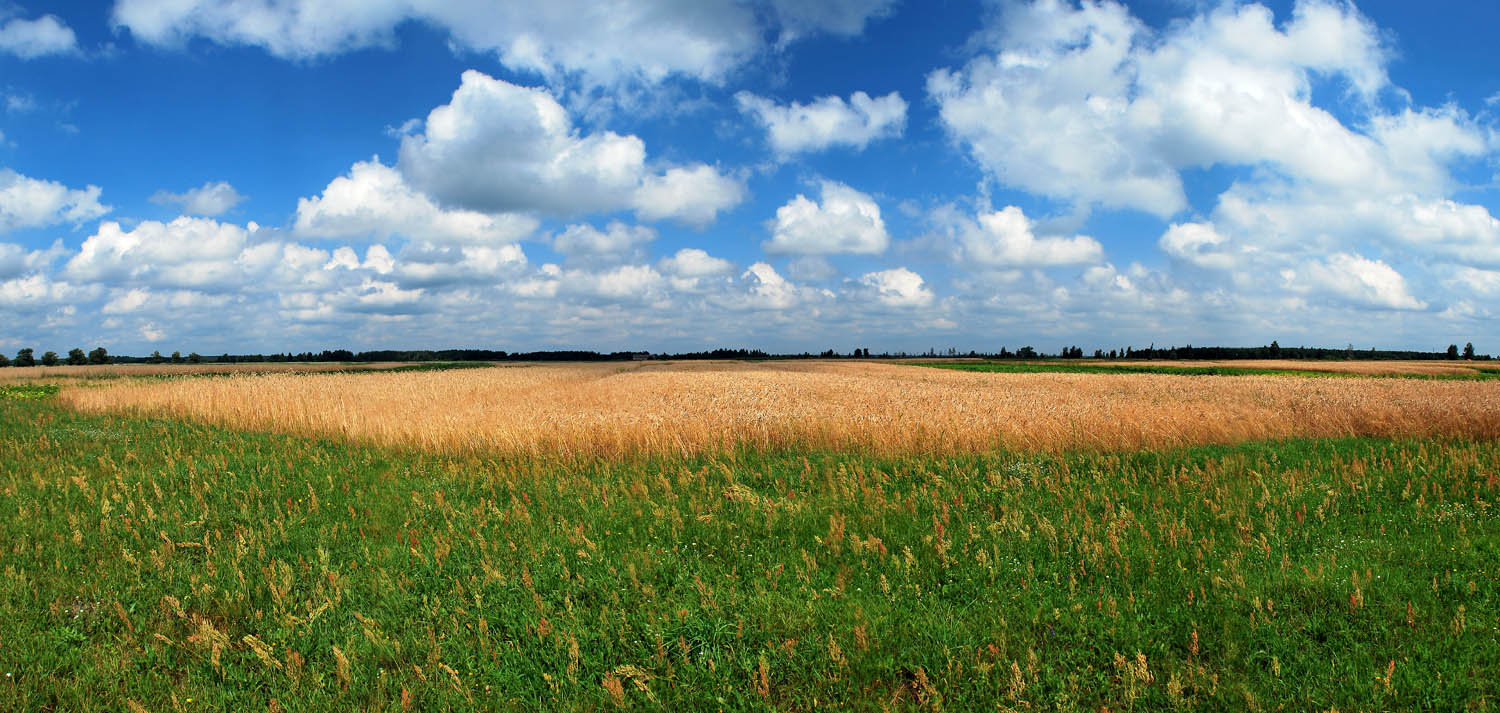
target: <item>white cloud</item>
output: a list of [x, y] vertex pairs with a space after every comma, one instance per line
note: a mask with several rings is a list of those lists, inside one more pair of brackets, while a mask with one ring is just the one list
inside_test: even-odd
[[1326, 293], [1346, 300], [1357, 305], [1380, 309], [1401, 310], [1423, 310], [1427, 304], [1411, 295], [1403, 276], [1384, 262], [1346, 253], [1337, 253], [1326, 259], [1307, 262], [1298, 270], [1284, 270], [1282, 276], [1286, 286], [1295, 291]]
[[1008, 206], [998, 211], [982, 212], [972, 220], [951, 207], [944, 207], [935, 214], [934, 219], [947, 232], [954, 243], [954, 258], [961, 263], [991, 268], [1004, 267], [1043, 267], [1098, 263], [1103, 257], [1103, 247], [1089, 236], [1037, 236], [1031, 221], [1019, 207]]
[[29, 276], [0, 281], [0, 307], [12, 309], [45, 307], [65, 304], [91, 297], [90, 290], [64, 282], [56, 281], [42, 274], [34, 274]]
[[773, 237], [762, 245], [768, 253], [821, 254], [878, 254], [885, 251], [889, 243], [889, 238], [878, 206], [871, 197], [843, 184], [826, 180], [821, 182], [821, 205], [800, 194], [778, 209], [772, 226]]
[[0, 243], [0, 279], [7, 279], [30, 273], [46, 271], [52, 264], [68, 253], [60, 241], [56, 241], [50, 248], [35, 251], [14, 243]]
[[656, 238], [656, 232], [648, 227], [627, 225], [618, 221], [611, 221], [603, 232], [589, 225], [571, 225], [553, 239], [553, 248], [559, 252], [572, 256], [616, 256], [628, 254]]
[[786, 309], [797, 305], [800, 300], [800, 291], [797, 286], [787, 281], [776, 272], [772, 266], [763, 262], [758, 262], [751, 265], [740, 278], [749, 282], [749, 288], [754, 306], [772, 309]]
[[511, 70], [535, 72], [551, 80], [574, 76], [587, 87], [632, 82], [656, 84], [672, 76], [716, 82], [764, 50], [766, 31], [778, 30], [783, 41], [824, 31], [844, 35], [858, 34], [867, 19], [888, 12], [892, 0], [840, 0], [812, 3], [777, 0], [770, 4], [735, 0], [556, 0], [549, 2], [492, 2], [488, 0], [288, 0], [272, 3], [225, 0], [118, 0], [112, 13], [115, 26], [127, 28], [137, 40], [160, 46], [182, 46], [192, 37], [204, 37], [220, 44], [256, 46], [282, 58], [307, 59], [368, 47], [394, 47], [396, 27], [407, 21], [422, 22], [448, 34], [457, 47], [493, 53]]
[[415, 187], [446, 203], [488, 212], [531, 210], [557, 215], [614, 209], [628, 203], [644, 172], [645, 146], [639, 138], [606, 132], [581, 136], [574, 128], [567, 112], [546, 90], [517, 86], [470, 69], [463, 73], [461, 86], [453, 93], [450, 103], [433, 109], [425, 121], [425, 134], [403, 136], [399, 167]]
[[169, 223], [145, 220], [128, 232], [116, 221], [101, 222], [95, 234], [86, 239], [79, 251], [66, 265], [64, 272], [70, 279], [101, 282], [143, 281], [152, 284], [199, 287], [213, 286], [232, 287], [242, 283], [241, 272], [234, 263], [248, 243], [248, 231], [240, 226], [203, 218], [180, 217]]
[[862, 149], [876, 139], [899, 137], [904, 130], [908, 105], [896, 91], [880, 98], [872, 98], [863, 91], [855, 92], [847, 103], [838, 96], [826, 96], [806, 105], [795, 102], [783, 107], [768, 99], [743, 91], [735, 95], [741, 110], [754, 116], [768, 130], [768, 139], [773, 150], [783, 156], [804, 152], [818, 151], [839, 145]]
[[1451, 282], [1463, 291], [1491, 298], [1500, 296], [1500, 271], [1479, 269], [1465, 267], [1457, 269]]
[[951, 134], [1004, 184], [1081, 204], [1134, 208], [1166, 217], [1187, 207], [1180, 172], [1186, 168], [1231, 165], [1268, 168], [1292, 179], [1323, 187], [1362, 187], [1365, 191], [1426, 193], [1449, 184], [1444, 162], [1484, 151], [1485, 143], [1476, 125], [1458, 109], [1412, 110], [1384, 116], [1370, 102], [1367, 134], [1351, 129], [1311, 101], [1313, 80], [1322, 77], [1341, 78], [1356, 96], [1367, 99], [1389, 86], [1379, 31], [1350, 5], [1316, 0], [1299, 1], [1290, 20], [1278, 29], [1269, 9], [1257, 4], [1228, 4], [1161, 31], [1150, 30], [1119, 3], [1087, 2], [1078, 7], [1055, 0], [1013, 6], [994, 53], [980, 56], [958, 71], [940, 70], [929, 76], [928, 87]]
[[690, 167], [669, 168], [664, 174], [644, 176], [633, 197], [632, 203], [638, 215], [645, 220], [673, 219], [701, 229], [714, 221], [720, 212], [736, 206], [744, 200], [746, 192], [741, 183], [720, 173], [707, 165], [700, 164]]
[[13, 18], [0, 25], [0, 52], [6, 52], [27, 60], [54, 54], [69, 54], [76, 51], [76, 38], [73, 30], [55, 16], [48, 14], [32, 20]]
[[159, 190], [149, 198], [150, 202], [162, 205], [179, 205], [185, 214], [215, 217], [231, 210], [246, 199], [227, 181], [209, 182], [180, 194]]
[[726, 274], [733, 270], [733, 263], [725, 259], [714, 257], [702, 249], [694, 248], [682, 248], [670, 257], [661, 259], [658, 267], [664, 272], [680, 277], [695, 278]]
[[113, 208], [99, 203], [100, 188], [90, 185], [83, 189], [70, 189], [60, 183], [27, 177], [7, 168], [0, 168], [0, 234], [19, 229], [42, 227], [63, 223], [80, 224], [108, 213]]
[[383, 275], [389, 275], [403, 286], [437, 287], [468, 284], [497, 284], [515, 276], [527, 265], [527, 258], [518, 245], [512, 244], [493, 246], [457, 246], [424, 243], [407, 245], [397, 258], [393, 258], [381, 248], [379, 254], [373, 251], [381, 246], [372, 246], [371, 252], [359, 267]]
[[821, 31], [837, 35], [851, 36], [860, 35], [868, 21], [888, 15], [896, 5], [896, 0], [822, 0], [818, 2], [809, 2], [805, 0], [771, 0], [771, 4], [783, 26], [780, 42], [784, 43], [801, 36]]
[[500, 244], [514, 242], [532, 233], [538, 224], [534, 218], [512, 213], [488, 214], [465, 210], [445, 210], [406, 184], [398, 171], [382, 164], [376, 156], [371, 161], [354, 163], [347, 175], [332, 180], [320, 196], [299, 199], [294, 230], [298, 235], [323, 238], [384, 239], [397, 235], [414, 239], [448, 243], [483, 244]]
[[1219, 269], [1229, 269], [1235, 266], [1236, 261], [1233, 255], [1220, 251], [1227, 239], [1215, 232], [1213, 224], [1197, 223], [1189, 223], [1181, 224], [1173, 223], [1157, 242], [1163, 251], [1172, 256], [1200, 267]]
[[922, 277], [918, 274], [903, 267], [864, 274], [860, 279], [861, 283], [874, 289], [879, 301], [885, 305], [897, 307], [917, 307], [930, 305], [935, 298], [934, 292], [927, 288]]
[[182, 216], [170, 222], [143, 221], [127, 231], [116, 221], [104, 221], [60, 270], [69, 281], [127, 287], [192, 289], [214, 293], [259, 292], [289, 288], [324, 288], [332, 285], [333, 273], [322, 268], [332, 259], [328, 251], [276, 240], [273, 231], [264, 231], [252, 221], [244, 227], [211, 219]]
[[35, 99], [30, 94], [7, 94], [5, 97], [6, 113], [27, 113], [33, 110], [37, 107]]
[[151, 292], [143, 287], [119, 292], [101, 307], [101, 312], [105, 314], [125, 314], [139, 311], [151, 297]]
[[582, 292], [612, 299], [623, 299], [647, 296], [661, 287], [664, 281], [662, 276], [651, 267], [644, 265], [624, 265], [605, 271], [596, 273], [584, 272], [569, 272], [564, 274], [564, 283], [569, 291]]
[[1256, 251], [1265, 259], [1311, 251], [1331, 252], [1376, 242], [1407, 252], [1477, 264], [1500, 265], [1500, 222], [1482, 206], [1463, 204], [1440, 198], [1425, 198], [1411, 193], [1368, 193], [1356, 189], [1337, 191], [1274, 183], [1238, 184], [1223, 193], [1212, 215], [1213, 229], [1242, 251]]
[[704, 165], [668, 169], [661, 175], [651, 175], [646, 165], [646, 152], [643, 140], [606, 131], [584, 134], [575, 128], [567, 111], [546, 89], [521, 87], [469, 69], [448, 104], [434, 108], [425, 121], [425, 132], [402, 137], [399, 167], [411, 185], [445, 205], [489, 213], [522, 211], [561, 216], [634, 208], [646, 219], [673, 218], [701, 226], [712, 220], [718, 212], [742, 200], [740, 185]]

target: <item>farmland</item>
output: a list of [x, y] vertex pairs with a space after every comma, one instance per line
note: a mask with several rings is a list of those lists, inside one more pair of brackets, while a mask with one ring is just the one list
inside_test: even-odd
[[1274, 438], [1414, 435], [1500, 437], [1500, 380], [1335, 378], [1295, 379], [1262, 375], [1201, 379], [1166, 374], [976, 373], [861, 362], [669, 363], [540, 365], [372, 376], [357, 374], [267, 375], [199, 380], [116, 381], [62, 391], [60, 401], [82, 411], [187, 417], [232, 427], [361, 440], [382, 445], [452, 451], [562, 456], [586, 459], [731, 452], [743, 448], [774, 451], [831, 450], [898, 455], [980, 453], [998, 449], [1016, 451], [1120, 450], [1175, 447]]
[[539, 365], [448, 371], [21, 380], [0, 387], [0, 602], [0, 709], [11, 710], [1159, 710], [1494, 710], [1500, 702], [1499, 382], [1473, 379], [1135, 373], [979, 373], [892, 364], [814, 363]]

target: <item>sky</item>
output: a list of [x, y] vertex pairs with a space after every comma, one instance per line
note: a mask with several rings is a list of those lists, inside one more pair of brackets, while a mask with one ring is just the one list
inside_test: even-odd
[[722, 347], [788, 352], [1040, 349], [1263, 344], [1437, 350], [1472, 341], [1480, 352], [1500, 350], [1500, 58], [1492, 40], [1500, 5], [1466, 0], [1249, 2], [1041, 0], [558, 0], [501, 4], [482, 0], [0, 0], [0, 349], [235, 352], [448, 348], [686, 351]]

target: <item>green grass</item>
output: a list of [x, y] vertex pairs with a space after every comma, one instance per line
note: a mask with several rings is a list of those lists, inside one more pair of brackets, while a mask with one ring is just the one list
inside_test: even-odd
[[1289, 710], [1495, 710], [1500, 692], [1500, 482], [1500, 443], [1342, 440], [1282, 442], [1117, 455], [927, 457], [890, 460], [857, 454], [791, 453], [590, 465], [400, 453], [337, 442], [225, 430], [183, 422], [80, 415], [45, 400], [4, 399], [0, 404], [0, 708], [19, 711], [384, 711], [415, 710], [613, 710], [618, 706], [649, 710]]
[[40, 400], [47, 399], [53, 396], [60, 390], [56, 384], [42, 384], [22, 383], [20, 384], [0, 384], [0, 401], [15, 400]]
[[998, 361], [939, 362], [917, 361], [914, 365], [955, 370], [988, 373], [1089, 373], [1112, 374], [1160, 374], [1186, 376], [1231, 376], [1266, 375], [1329, 378], [1407, 378], [1441, 380], [1481, 380], [1500, 379], [1500, 370], [1477, 369], [1470, 373], [1434, 374], [1401, 373], [1379, 374], [1365, 374], [1315, 369], [1274, 369], [1226, 366], [1177, 366], [1153, 364], [1122, 364], [1118, 363], [1094, 364], [1071, 362], [1016, 362]]

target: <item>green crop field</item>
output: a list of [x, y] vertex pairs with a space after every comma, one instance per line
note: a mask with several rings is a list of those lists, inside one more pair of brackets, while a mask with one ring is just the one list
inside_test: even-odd
[[1021, 374], [1057, 373], [1104, 374], [1158, 374], [1184, 376], [1272, 376], [1374, 378], [1402, 378], [1448, 380], [1500, 380], [1500, 370], [1491, 367], [1463, 369], [1460, 373], [1367, 373], [1339, 370], [1332, 367], [1304, 366], [1299, 364], [1297, 368], [1277, 368], [1213, 365], [1209, 366], [1156, 364], [1053, 362], [997, 361], [918, 361], [910, 362], [921, 366], [971, 372]]
[[680, 711], [1085, 710], [1487, 711], [1500, 705], [1500, 442], [1463, 440], [1294, 440], [1152, 452], [878, 457], [852, 452], [735, 452], [727, 455], [589, 462], [513, 456], [460, 456], [204, 426], [185, 421], [81, 414], [60, 407], [47, 387], [3, 386], [0, 405], [0, 711], [676, 710]]

